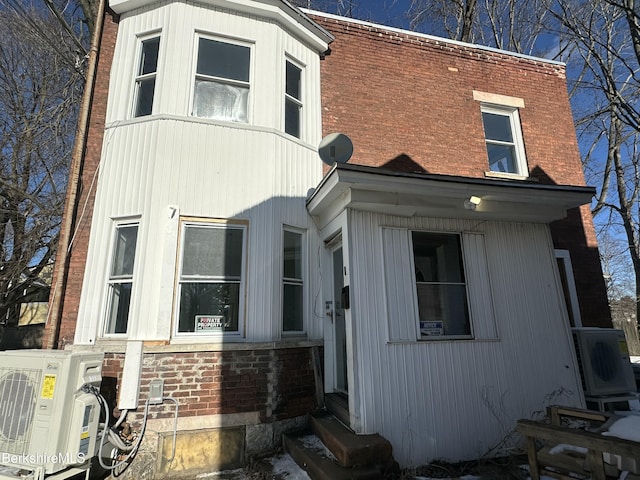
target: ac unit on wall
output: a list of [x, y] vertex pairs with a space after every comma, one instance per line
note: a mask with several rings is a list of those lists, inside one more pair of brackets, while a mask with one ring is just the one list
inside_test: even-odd
[[81, 389], [99, 388], [102, 378], [103, 353], [61, 351], [57, 350], [17, 350], [0, 352], [0, 478], [15, 478], [10, 473], [18, 470], [31, 472], [26, 478], [38, 478], [68, 469], [82, 467], [87, 468], [95, 452], [101, 404], [95, 395]]
[[590, 396], [616, 395], [636, 391], [636, 386], [625, 337], [623, 330], [597, 328], [573, 328], [574, 343], [585, 395]]

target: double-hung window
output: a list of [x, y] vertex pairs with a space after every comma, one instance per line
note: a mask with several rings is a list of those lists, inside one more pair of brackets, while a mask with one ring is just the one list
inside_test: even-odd
[[283, 238], [283, 299], [282, 316], [283, 332], [288, 333], [301, 333], [304, 329], [303, 315], [304, 309], [303, 268], [303, 259], [304, 255], [303, 242], [303, 233], [292, 229], [285, 228]]
[[135, 80], [134, 116], [138, 117], [152, 114], [154, 94], [156, 82], [160, 37], [156, 36], [141, 41], [141, 47], [140, 56], [137, 74]]
[[494, 172], [524, 176], [528, 174], [519, 116], [517, 108], [489, 106], [484, 104], [481, 109], [490, 171]]
[[127, 334], [131, 298], [138, 229], [138, 223], [124, 223], [116, 226], [111, 265], [108, 283], [108, 293], [107, 318], [105, 328], [105, 334]]
[[412, 243], [420, 334], [420, 338], [457, 337], [471, 337], [471, 330], [467, 292], [460, 235], [456, 234], [416, 231], [412, 233]]
[[302, 69], [287, 59], [286, 63], [285, 110], [285, 132], [300, 139], [301, 133], [302, 93], [301, 89]]
[[187, 334], [208, 335], [225, 333], [230, 334], [241, 334], [241, 316], [244, 294], [244, 259], [246, 226], [242, 224], [191, 222], [184, 222], [182, 228], [182, 240], [181, 259], [179, 274], [177, 334]]
[[248, 103], [250, 87], [250, 66], [251, 48], [246, 45], [199, 37], [195, 81], [193, 108], [193, 116], [235, 122], [248, 122]]

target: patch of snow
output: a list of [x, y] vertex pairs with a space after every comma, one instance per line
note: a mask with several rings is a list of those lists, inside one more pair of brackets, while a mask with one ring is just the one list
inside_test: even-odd
[[217, 478], [217, 477], [233, 475], [237, 478], [241, 475], [243, 475], [243, 469], [237, 469], [233, 470], [228, 470], [212, 472], [200, 474], [196, 475], [195, 479], [202, 479]]
[[310, 480], [310, 478], [305, 471], [300, 468], [295, 462], [290, 455], [286, 454], [270, 458], [270, 462], [273, 467], [273, 474], [280, 475], [288, 480]]
[[609, 427], [608, 431], [603, 433], [604, 436], [612, 436], [638, 442], [640, 442], [640, 416], [636, 415], [630, 415], [616, 421]]
[[640, 356], [630, 356], [630, 359], [631, 363], [640, 363]]
[[556, 455], [568, 452], [573, 452], [581, 454], [586, 454], [588, 451], [588, 449], [584, 447], [580, 447], [572, 445], [566, 444], [558, 444], [549, 450], [550, 454]]
[[313, 450], [317, 453], [331, 460], [336, 460], [335, 456], [332, 453], [316, 435], [311, 434], [297, 439], [302, 443], [305, 448]]

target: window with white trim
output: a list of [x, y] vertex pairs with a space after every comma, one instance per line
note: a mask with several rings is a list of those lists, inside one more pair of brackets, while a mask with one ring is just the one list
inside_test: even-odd
[[104, 334], [108, 335], [113, 334], [127, 334], [131, 299], [138, 230], [139, 223], [124, 223], [116, 225], [115, 234], [112, 250], [113, 251], [108, 282], [108, 292], [107, 315]]
[[413, 231], [411, 237], [419, 322], [420, 338], [471, 337], [470, 319], [460, 234]]
[[569, 250], [555, 249], [555, 255], [559, 272], [563, 296], [567, 310], [571, 327], [582, 327], [580, 311], [570, 255]]
[[301, 133], [302, 93], [302, 69], [288, 59], [286, 62], [286, 70], [285, 75], [286, 79], [285, 86], [285, 132], [300, 139]]
[[251, 48], [247, 45], [203, 37], [199, 37], [195, 79], [193, 107], [193, 116], [235, 122], [248, 122], [248, 106], [250, 86], [250, 66]]
[[284, 333], [302, 333], [304, 330], [304, 284], [303, 277], [304, 273], [303, 269], [304, 249], [304, 234], [300, 231], [286, 227], [283, 232], [283, 295], [282, 318], [282, 328]]
[[138, 69], [135, 82], [134, 117], [146, 116], [152, 114], [157, 72], [160, 37], [156, 36], [154, 37], [145, 39], [140, 42], [140, 53]]
[[181, 237], [181, 257], [179, 269], [177, 317], [176, 328], [178, 334], [208, 335], [241, 333], [245, 275], [245, 256], [246, 228], [245, 224], [187, 221], [182, 224]]
[[488, 105], [482, 105], [481, 110], [490, 172], [527, 176], [528, 172], [521, 130], [519, 114], [517, 108]]

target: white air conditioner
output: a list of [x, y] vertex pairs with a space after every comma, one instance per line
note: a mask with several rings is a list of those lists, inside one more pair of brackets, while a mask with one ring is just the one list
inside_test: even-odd
[[590, 396], [616, 395], [636, 391], [636, 386], [625, 337], [623, 330], [597, 328], [573, 328], [574, 343], [585, 395]]
[[102, 379], [103, 353], [61, 351], [57, 350], [17, 350], [0, 352], [0, 478], [16, 478], [9, 473], [22, 472], [21, 478], [39, 478], [73, 467], [87, 467], [95, 454], [97, 433], [100, 416], [100, 403], [95, 395], [81, 389], [85, 386], [98, 390]]

